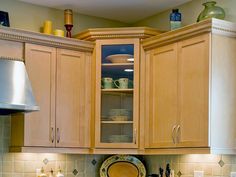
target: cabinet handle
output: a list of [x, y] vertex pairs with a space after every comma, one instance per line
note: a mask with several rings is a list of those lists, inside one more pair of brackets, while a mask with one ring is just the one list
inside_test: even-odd
[[51, 127], [50, 138], [51, 142], [54, 143], [54, 129], [55, 128]]
[[60, 131], [58, 127], [57, 129], [57, 143], [61, 142], [60, 141]]
[[180, 139], [179, 133], [180, 131], [180, 125], [178, 125], [176, 131], [176, 135], [177, 143], [179, 143]]
[[135, 127], [134, 132], [134, 144], [136, 144], [136, 139], [137, 133], [137, 129]]
[[176, 141], [175, 143], [175, 137], [174, 133], [177, 126], [178, 125], [174, 125], [172, 128], [172, 140], [175, 145]]

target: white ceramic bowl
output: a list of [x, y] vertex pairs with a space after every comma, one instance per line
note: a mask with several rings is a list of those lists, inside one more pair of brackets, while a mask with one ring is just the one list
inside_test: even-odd
[[133, 62], [133, 55], [127, 54], [113, 54], [115, 55], [110, 55], [105, 58], [110, 61], [112, 63], [129, 63]]

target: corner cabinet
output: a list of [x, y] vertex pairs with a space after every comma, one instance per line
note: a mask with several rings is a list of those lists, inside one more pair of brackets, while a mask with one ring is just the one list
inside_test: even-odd
[[[138, 138], [139, 116], [138, 112], [139, 108], [139, 58], [139, 39], [114, 39], [112, 40], [97, 40], [96, 43], [96, 74], [96, 92], [95, 131], [96, 136], [95, 139], [95, 147], [100, 148], [138, 148]], [[106, 79], [111, 79], [111, 87], [107, 86], [108, 82]], [[125, 59], [122, 57], [128, 57]]]
[[232, 23], [215, 19], [209, 19], [199, 23], [144, 40], [142, 43], [144, 50], [145, 59], [143, 69], [144, 76], [142, 81], [146, 87], [141, 87], [141, 94], [145, 97], [144, 102], [141, 106], [143, 110], [141, 115], [145, 117], [145, 150], [146, 154], [155, 154], [162, 153], [167, 154], [204, 153], [212, 153], [231, 154], [236, 152], [236, 144], [235, 140], [236, 136], [236, 121], [235, 117], [236, 113], [235, 107], [236, 87], [236, 55], [235, 50], [236, 44], [235, 33], [236, 25]]
[[94, 129], [92, 142], [94, 142], [94, 153], [138, 153], [141, 144], [140, 137], [143, 133], [140, 129], [139, 103], [140, 93], [139, 88], [140, 90], [140, 40], [161, 33], [158, 31], [150, 28], [138, 27], [130, 28], [106, 28], [90, 29], [77, 35], [77, 39], [83, 39], [97, 42], [96, 43], [96, 48], [94, 54], [93, 70], [94, 72], [93, 76], [95, 83], [94, 96], [94, 108], [95, 112], [93, 125]]
[[46, 36], [42, 34], [35, 34], [36, 44], [31, 44], [30, 41], [24, 41], [24, 60], [28, 74], [37, 103], [40, 107], [40, 111], [22, 114], [18, 114], [12, 115], [11, 146], [9, 151], [34, 152], [46, 152], [81, 153], [89, 153], [89, 149], [91, 144], [91, 130], [90, 126], [91, 122], [91, 73], [92, 51], [94, 47], [93, 43], [51, 36], [47, 36], [48, 44], [46, 40], [42, 42], [40, 39]]

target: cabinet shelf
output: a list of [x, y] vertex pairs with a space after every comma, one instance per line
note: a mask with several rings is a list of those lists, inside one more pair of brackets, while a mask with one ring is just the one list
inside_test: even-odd
[[133, 63], [103, 63], [102, 66], [105, 67], [115, 67], [120, 66], [118, 67], [122, 66], [120, 67], [125, 66], [123, 67], [128, 66], [132, 66], [135, 64]]
[[101, 121], [101, 123], [106, 124], [131, 124], [134, 122], [132, 121]]
[[102, 92], [125, 92], [129, 93], [133, 92], [133, 89], [101, 89]]

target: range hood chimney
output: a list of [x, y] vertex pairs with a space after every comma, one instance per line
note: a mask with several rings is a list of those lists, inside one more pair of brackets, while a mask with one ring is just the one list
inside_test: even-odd
[[19, 112], [30, 112], [39, 110], [39, 108], [36, 103], [28, 77], [24, 63], [19, 59], [15, 59], [4, 57], [0, 57], [0, 115], [6, 115]]

